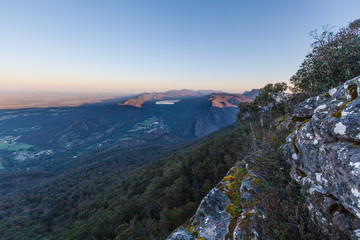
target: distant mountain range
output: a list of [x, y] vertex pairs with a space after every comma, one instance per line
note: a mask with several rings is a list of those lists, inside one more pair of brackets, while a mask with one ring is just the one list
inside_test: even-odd
[[[127, 100], [119, 104], [120, 99], [71, 107], [31, 108], [26, 109], [0, 110], [0, 206], [17, 206], [15, 207], [0, 207], [0, 221], [5, 222], [10, 221], [1, 216], [20, 213], [21, 217], [12, 219], [22, 219], [30, 229], [37, 225], [39, 209], [41, 218], [40, 226], [44, 226], [41, 221], [48, 222], [48, 216], [55, 220], [50, 222], [66, 228], [63, 223], [78, 221], [79, 213], [69, 217], [68, 213], [72, 211], [67, 208], [83, 211], [82, 203], [91, 202], [106, 193], [110, 193], [110, 188], [122, 182], [134, 168], [159, 160], [185, 148], [190, 149], [204, 141], [210, 133], [236, 122], [237, 114], [242, 102], [248, 102], [253, 100], [240, 94], [216, 93], [209, 91], [175, 90], [162, 93], [145, 93]], [[191, 174], [200, 176], [204, 168], [203, 163], [210, 164], [207, 156], [227, 162], [229, 158], [223, 157], [223, 151], [216, 153], [222, 144], [228, 146], [228, 139], [221, 138], [220, 145], [214, 142], [202, 146], [210, 154], [200, 151], [184, 158], [201, 163]], [[185, 165], [181, 164], [169, 171], [169, 176], [175, 176], [178, 169]], [[40, 234], [60, 228], [51, 224], [51, 228], [42, 229]], [[227, 167], [215, 168], [211, 162], [211, 167], [218, 175], [220, 171], [225, 171]], [[4, 235], [3, 229], [8, 228], [3, 223], [0, 227], [0, 236]], [[70, 192], [82, 195], [82, 198], [69, 194]], [[145, 188], [138, 190], [134, 187], [136, 191], [144, 192]], [[21, 233], [17, 232], [13, 235], [18, 237]], [[4, 232], [11, 235], [12, 230]], [[26, 231], [36, 234], [32, 229]], [[44, 187], [46, 182], [50, 188]], [[28, 191], [35, 188], [34, 192]], [[93, 215], [96, 220], [98, 215]], [[30, 208], [30, 213], [26, 212]]]
[[[162, 92], [144, 93], [127, 100], [118, 104], [118, 106], [129, 106], [148, 109], [152, 107], [154, 103], [164, 102], [164, 100], [174, 100], [174, 102], [167, 102], [167, 104], [175, 105], [171, 108], [176, 111], [173, 117], [174, 119], [169, 121], [179, 122], [179, 117], [182, 121], [182, 124], [187, 123], [185, 130], [181, 133], [182, 137], [201, 137], [235, 122], [238, 110], [238, 106], [243, 102], [249, 102], [253, 100], [240, 94], [219, 93], [215, 93], [211, 90], [205, 90], [197, 91], [182, 89], [184, 90], [174, 90], [166, 92]], [[187, 118], [181, 119], [184, 114]], [[168, 118], [171, 114], [167, 116]]]
[[221, 128], [234, 123], [241, 103], [253, 100], [240, 94], [214, 93], [210, 90], [197, 91], [189, 90], [174, 90], [165, 92], [144, 93], [120, 103], [110, 101], [101, 103], [89, 104], [73, 107], [40, 108], [12, 110], [0, 110], [0, 167], [4, 169], [10, 169], [14, 166], [19, 169], [27, 169], [48, 170], [49, 166], [55, 169], [59, 166], [57, 159], [64, 165], [64, 157], [70, 162], [82, 155], [98, 149], [111, 148], [130, 148], [153, 145], [163, 145], [176, 144], [204, 136]]
[[148, 102], [160, 100], [168, 100], [177, 99], [179, 100], [192, 97], [200, 97], [211, 94], [212, 93], [218, 92], [220, 91], [208, 90], [200, 90], [196, 91], [194, 90], [184, 89], [182, 90], [173, 90], [165, 92], [156, 92], [148, 93], [144, 92], [139, 95], [122, 102], [121, 101], [118, 105], [120, 106], [127, 105], [138, 107], [142, 107], [142, 105], [146, 102]]

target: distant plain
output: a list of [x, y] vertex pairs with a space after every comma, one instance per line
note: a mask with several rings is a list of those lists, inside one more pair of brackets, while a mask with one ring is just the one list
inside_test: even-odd
[[64, 106], [78, 106], [87, 103], [97, 103], [116, 98], [121, 96], [121, 94], [111, 93], [90, 93], [92, 92], [85, 93], [63, 92], [48, 92], [44, 91], [40, 92], [25, 92], [0, 91], [0, 109], [11, 109], [34, 108], [61, 107]]

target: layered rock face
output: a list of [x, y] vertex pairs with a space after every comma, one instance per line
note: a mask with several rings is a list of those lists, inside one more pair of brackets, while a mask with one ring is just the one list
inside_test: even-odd
[[326, 94], [308, 99], [297, 106], [294, 113], [293, 120], [299, 122], [296, 131], [287, 138], [286, 151], [288, 160], [292, 167], [291, 175], [302, 187], [302, 193], [306, 198], [308, 207], [324, 230], [329, 225], [338, 230], [346, 233], [353, 239], [360, 239], [360, 99], [358, 95], [360, 88], [360, 76], [336, 88], [332, 89]]

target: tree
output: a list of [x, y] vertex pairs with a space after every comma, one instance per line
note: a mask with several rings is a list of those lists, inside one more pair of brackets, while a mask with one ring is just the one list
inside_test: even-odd
[[348, 27], [340, 29], [337, 33], [333, 33], [328, 27], [323, 27], [322, 32], [319, 34], [317, 30], [311, 32], [310, 35], [316, 40], [312, 45], [313, 49], [306, 57], [296, 74], [291, 77], [290, 81], [293, 85], [292, 92], [309, 92], [313, 95], [317, 95], [343, 83], [347, 80], [360, 75], [360, 18], [350, 23]]
[[284, 97], [284, 93], [287, 89], [288, 87], [286, 83], [284, 82], [280, 82], [282, 83], [268, 84], [263, 88], [259, 90], [259, 95], [255, 98], [254, 103], [259, 106], [262, 107], [269, 105], [273, 105], [281, 101]]
[[243, 103], [239, 106], [240, 110], [238, 114], [238, 121], [245, 117], [249, 116], [255, 116], [256, 113], [260, 112], [261, 108], [268, 107], [270, 111], [275, 111], [279, 109], [279, 107], [283, 105], [283, 101], [285, 98], [285, 92], [288, 88], [287, 84], [283, 82], [272, 84], [268, 84], [263, 88], [260, 89], [259, 94], [255, 99], [255, 100], [249, 103]]

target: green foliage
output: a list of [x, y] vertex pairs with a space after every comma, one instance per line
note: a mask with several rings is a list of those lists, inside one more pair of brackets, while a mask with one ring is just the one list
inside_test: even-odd
[[271, 111], [280, 112], [283, 114], [287, 111], [286, 107], [288, 107], [287, 98], [284, 92], [288, 89], [287, 83], [281, 82], [273, 84], [268, 84], [264, 87], [260, 89], [259, 94], [252, 102], [248, 103], [243, 103], [239, 106], [240, 110], [237, 117], [239, 122], [244, 118], [250, 117], [251, 118], [258, 118], [258, 113], [262, 111], [265, 106]]
[[[255, 229], [261, 236], [265, 236], [269, 239], [333, 239], [348, 239], [348, 237], [340, 230], [329, 225], [327, 230], [330, 234], [325, 234], [317, 227], [317, 223], [313, 220], [306, 204], [305, 199], [301, 193], [301, 187], [294, 181], [290, 177], [290, 166], [287, 162], [283, 151], [283, 147], [290, 132], [288, 128], [276, 128], [270, 123], [266, 124], [266, 122], [261, 126], [255, 122], [260, 120], [256, 118], [252, 121], [254, 124], [254, 141], [256, 141], [258, 149], [254, 151], [251, 157], [252, 168], [256, 169], [256, 174], [262, 178], [260, 180], [262, 188], [259, 194], [256, 208], [259, 214], [252, 215], [256, 223]], [[275, 112], [272, 113], [268, 112], [265, 115], [273, 114], [271, 118], [275, 119], [280, 117], [285, 118], [287, 117]], [[294, 98], [293, 101], [298, 98]]]
[[23, 150], [27, 150], [31, 148], [33, 146], [28, 144], [14, 143], [0, 143], [0, 150], [18, 151]]
[[272, 84], [268, 84], [263, 88], [260, 89], [259, 94], [254, 100], [254, 104], [262, 107], [267, 105], [274, 104], [278, 102], [284, 97], [283, 94], [287, 89], [288, 87], [286, 83], [282, 82], [277, 82], [279, 83]]
[[315, 41], [312, 45], [313, 49], [306, 57], [296, 74], [291, 77], [290, 81], [293, 85], [293, 92], [309, 92], [313, 95], [322, 93], [333, 87], [335, 87], [354, 77], [360, 75], [360, 18], [350, 23], [348, 27], [340, 29], [337, 33], [333, 33], [326, 27], [323, 28], [323, 32], [320, 34], [316, 31], [311, 32], [310, 36], [314, 37]]
[[289, 180], [289, 182], [282, 185], [282, 188], [278, 188], [274, 186], [268, 186], [264, 192], [261, 195], [262, 200], [259, 207], [267, 218], [257, 217], [256, 220], [259, 225], [257, 229], [258, 232], [272, 239], [304, 239], [302, 240], [311, 239], [329, 239], [325, 234], [324, 235], [312, 220], [306, 205], [305, 201], [301, 195], [299, 187], [296, 183]]
[[[286, 137], [289, 133], [289, 129], [274, 129], [269, 125], [265, 125], [264, 130], [255, 135], [258, 140], [259, 151], [255, 151], [251, 158], [252, 167], [256, 169], [256, 174], [262, 178], [254, 184], [261, 183], [262, 187], [258, 197], [259, 200], [256, 204], [256, 208], [259, 214], [252, 215], [255, 222], [256, 222], [255, 229], [261, 236], [265, 236], [269, 239], [327, 239], [327, 237], [317, 228], [310, 215], [300, 191], [300, 186], [291, 180], [289, 173], [290, 171], [290, 166], [286, 161], [282, 146], [285, 143]], [[260, 133], [265, 134], [265, 139]]]
[[[230, 127], [207, 137], [181, 146], [179, 151], [170, 151], [162, 148], [155, 150], [147, 148], [124, 152], [117, 150], [95, 155], [88, 159], [84, 159], [84, 167], [78, 166], [74, 170], [67, 172], [37, 187], [9, 196], [0, 196], [0, 213], [3, 218], [0, 221], [0, 235], [5, 238], [36, 239], [163, 239], [178, 226], [187, 221], [195, 212], [201, 200], [222, 178], [230, 168], [246, 154], [249, 147], [246, 142], [246, 129]], [[135, 170], [133, 169], [145, 163], [149, 163]], [[23, 211], [16, 209], [28, 209]]]

